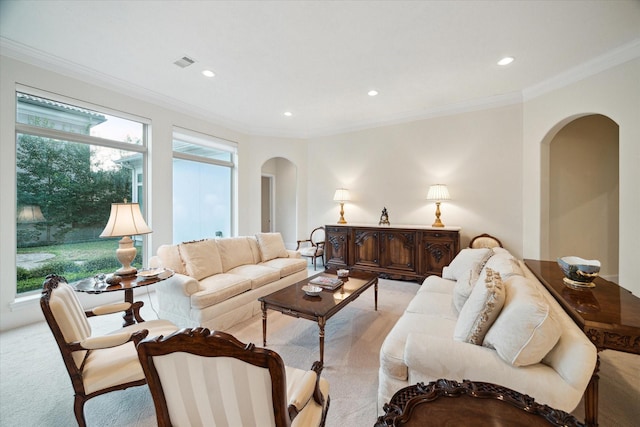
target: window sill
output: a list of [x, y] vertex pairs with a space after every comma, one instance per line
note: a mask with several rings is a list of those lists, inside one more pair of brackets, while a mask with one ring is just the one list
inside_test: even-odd
[[10, 310], [15, 311], [22, 310], [26, 308], [32, 309], [34, 306], [38, 304], [41, 295], [38, 293], [36, 294], [21, 296], [17, 297], [14, 301], [9, 304]]

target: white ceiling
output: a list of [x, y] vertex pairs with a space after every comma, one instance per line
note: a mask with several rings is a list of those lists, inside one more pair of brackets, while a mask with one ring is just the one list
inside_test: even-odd
[[[640, 39], [640, 0], [561, 1], [139, 1], [26, 1], [0, 0], [0, 31], [3, 55], [32, 57], [68, 71], [118, 86], [125, 92], [164, 103], [236, 130], [261, 135], [307, 137], [369, 127], [482, 106], [518, 101], [526, 92], [617, 51], [637, 50]], [[186, 54], [197, 62], [184, 70], [172, 63]], [[496, 62], [507, 54], [517, 59], [508, 67], [497, 67]], [[210, 80], [199, 74], [207, 67], [217, 74]], [[371, 88], [380, 91], [376, 98], [366, 95]], [[284, 117], [284, 111], [292, 111], [293, 117]]]

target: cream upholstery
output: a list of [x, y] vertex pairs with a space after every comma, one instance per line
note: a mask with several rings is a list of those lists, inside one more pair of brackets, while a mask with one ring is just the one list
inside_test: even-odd
[[303, 240], [298, 240], [296, 249], [302, 257], [311, 258], [315, 271], [316, 267], [317, 258], [321, 258], [324, 267], [325, 263], [325, 254], [324, 250], [325, 242], [325, 231], [324, 227], [318, 227], [311, 231], [309, 239]]
[[80, 303], [75, 292], [62, 276], [50, 275], [45, 282], [41, 299], [41, 308], [59, 347], [73, 385], [75, 393], [74, 411], [79, 425], [85, 426], [83, 406], [86, 400], [109, 391], [145, 384], [144, 374], [138, 360], [135, 344], [146, 336], [173, 333], [177, 328], [171, 322], [164, 320], [155, 320], [132, 325], [103, 336], [92, 336], [91, 326], [87, 315], [91, 316], [112, 313], [130, 308], [132, 304], [122, 303], [98, 307], [92, 311], [85, 312]]
[[[378, 389], [378, 405], [379, 411], [397, 390], [418, 382], [426, 383], [442, 378], [460, 381], [465, 379], [495, 383], [531, 396], [537, 401], [568, 412], [574, 410], [586, 389], [596, 364], [596, 348], [551, 295], [522, 262], [515, 260], [506, 249], [495, 247], [474, 284], [469, 271], [474, 269], [482, 250], [474, 249], [460, 252], [461, 259], [453, 259], [449, 273], [450, 280], [435, 276], [427, 277], [401, 317], [387, 335], [381, 347]], [[469, 283], [472, 291], [483, 284], [490, 267], [495, 268], [503, 278], [506, 292], [503, 308], [487, 332], [484, 341], [495, 348], [454, 340], [454, 333], [459, 316], [453, 303], [458, 276]], [[468, 299], [461, 308], [467, 308]]]
[[[257, 237], [247, 236], [213, 239], [184, 243], [177, 245], [164, 245], [159, 248], [156, 256], [151, 258], [149, 265], [180, 268], [185, 274], [176, 274], [172, 277], [159, 283], [155, 287], [158, 298], [160, 316], [182, 327], [194, 327], [201, 326], [213, 329], [226, 329], [257, 314], [260, 309], [258, 298], [297, 282], [307, 277], [306, 263], [297, 252], [284, 249], [281, 236], [277, 233], [259, 234], [262, 244]], [[279, 257], [264, 261], [260, 249], [265, 249], [268, 257], [278, 253]]]
[[145, 372], [154, 401], [159, 426], [320, 426], [324, 423], [329, 404], [329, 385], [325, 378], [320, 378], [321, 365], [317, 361], [312, 370], [306, 371], [284, 366], [282, 360], [275, 352], [242, 343], [230, 335], [222, 332], [210, 332], [207, 328], [183, 329], [165, 338], [159, 337], [143, 341], [138, 346], [139, 358]]

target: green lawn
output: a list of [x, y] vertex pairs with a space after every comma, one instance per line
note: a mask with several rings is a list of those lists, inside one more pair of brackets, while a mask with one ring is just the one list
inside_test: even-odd
[[[37, 268], [28, 269], [17, 266], [17, 290], [18, 294], [42, 289], [42, 284], [48, 274], [58, 274], [63, 276], [70, 282], [93, 276], [99, 273], [111, 272], [121, 267], [116, 258], [115, 252], [118, 246], [118, 239], [102, 239], [94, 241], [78, 243], [21, 248], [16, 249], [18, 254], [47, 253], [55, 256], [39, 264]], [[140, 266], [142, 258], [140, 247], [133, 264]]]

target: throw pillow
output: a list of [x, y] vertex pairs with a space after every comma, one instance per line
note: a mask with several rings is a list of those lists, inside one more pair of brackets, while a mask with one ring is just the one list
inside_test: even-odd
[[524, 366], [539, 363], [556, 344], [561, 336], [561, 328], [552, 311], [532, 280], [519, 276], [514, 276], [505, 281], [506, 291], [506, 299], [502, 312], [487, 333], [483, 345], [494, 349], [502, 359], [514, 366]]
[[454, 340], [467, 342], [472, 344], [481, 345], [487, 332], [500, 313], [505, 300], [505, 289], [499, 274], [488, 268], [486, 269], [486, 280], [482, 283], [478, 283], [474, 286], [468, 299], [461, 310], [454, 331]]
[[474, 266], [474, 264], [479, 265], [481, 269], [488, 258], [494, 253], [490, 248], [480, 248], [478, 249], [466, 248], [461, 250], [451, 262], [449, 265], [443, 268], [442, 278], [450, 280], [457, 280], [464, 274]]
[[181, 257], [184, 261], [187, 274], [199, 281], [202, 279], [222, 272], [222, 265], [216, 242], [212, 239], [208, 239], [199, 241], [182, 243], [178, 246]]
[[457, 280], [453, 290], [452, 301], [454, 310], [458, 315], [470, 295], [479, 277], [478, 268], [474, 266], [475, 267], [465, 273]]
[[280, 233], [257, 233], [256, 236], [261, 255], [262, 263], [276, 258], [288, 258], [288, 253], [284, 244], [284, 242]]
[[517, 259], [507, 252], [505, 253], [500, 252], [494, 254], [486, 263], [485, 268], [491, 268], [495, 272], [499, 273], [503, 281], [514, 275], [523, 276], [525, 275]]
[[161, 261], [163, 267], [168, 268], [172, 270], [176, 273], [182, 274], [186, 275], [187, 273], [182, 259], [179, 250], [178, 245], [162, 245], [157, 249], [157, 254]]

